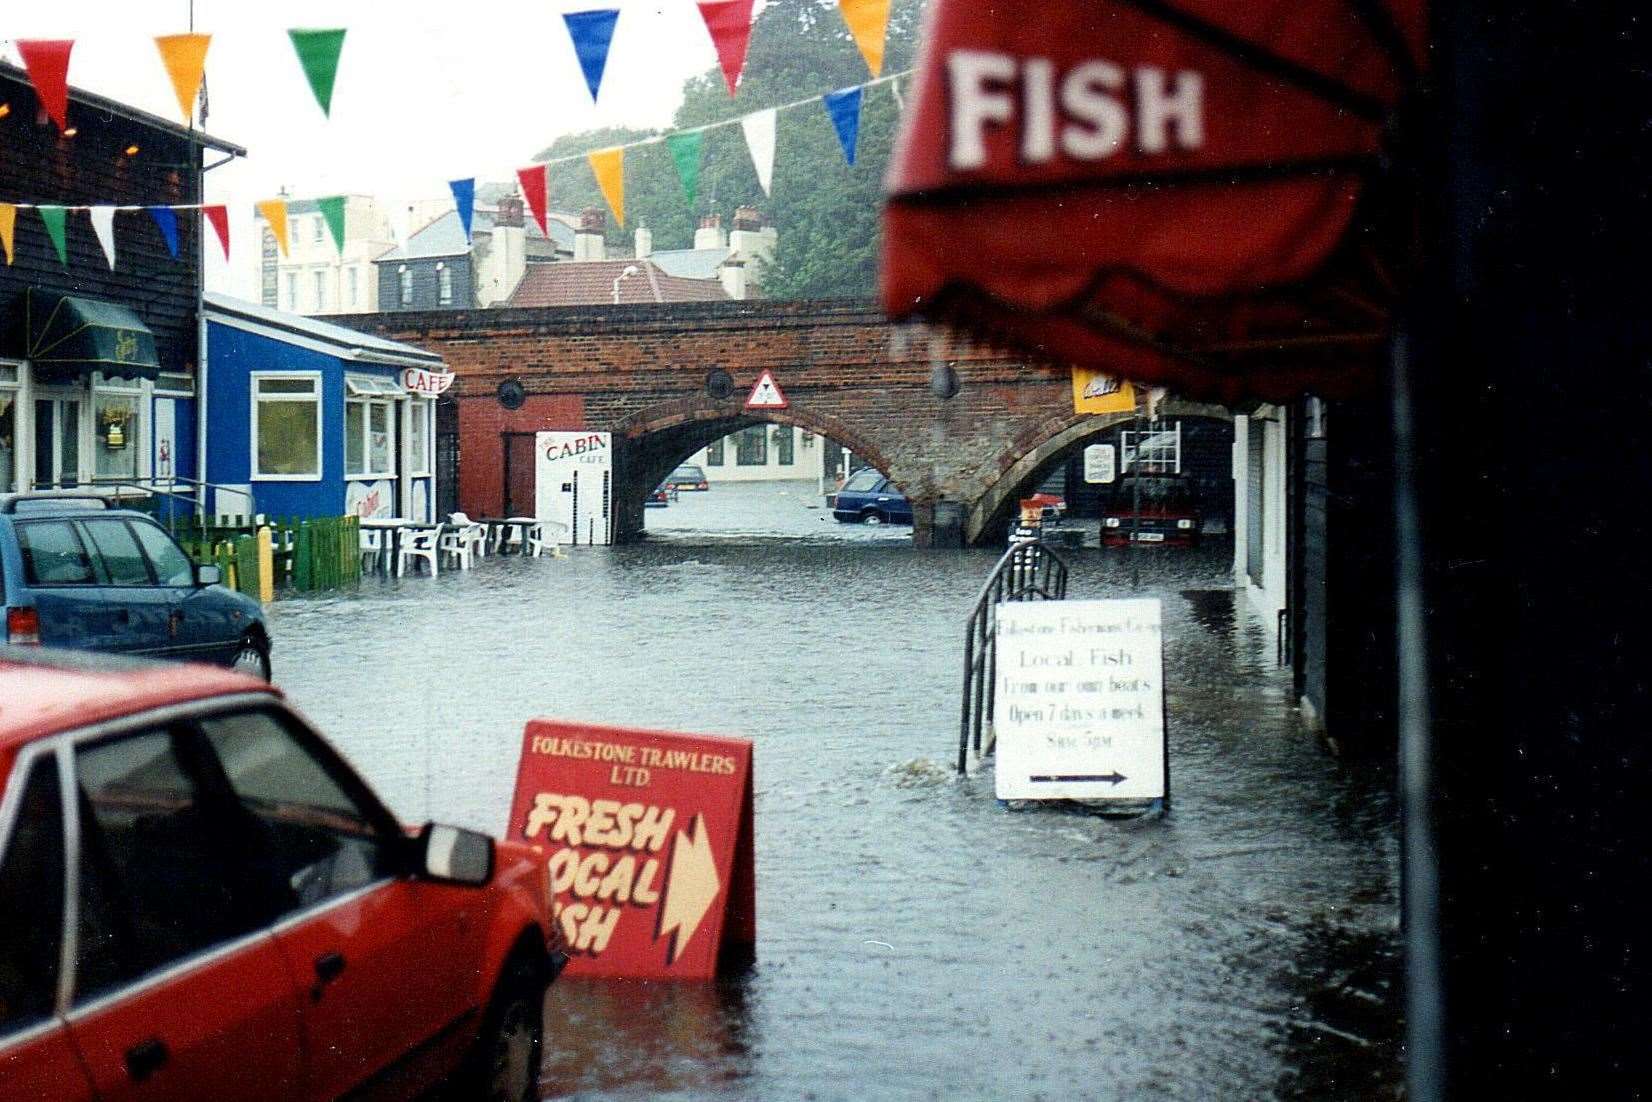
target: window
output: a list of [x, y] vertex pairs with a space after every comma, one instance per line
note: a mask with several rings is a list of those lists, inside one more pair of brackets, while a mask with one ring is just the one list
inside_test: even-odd
[[95, 582], [90, 559], [72, 523], [68, 521], [44, 521], [17, 525], [18, 540], [29, 582], [35, 585], [89, 585]]
[[63, 932], [65, 860], [61, 791], [56, 757], [49, 754], [38, 758], [29, 770], [10, 836], [0, 857], [0, 929], [6, 932], [0, 939], [0, 1039], [51, 1015], [55, 1003]]
[[398, 269], [399, 287], [399, 294], [400, 306], [409, 307], [413, 304], [413, 273], [404, 265]]
[[429, 428], [433, 402], [425, 399], [415, 399], [410, 403], [409, 410], [410, 425], [409, 430], [412, 473], [416, 475], [429, 474], [431, 469], [430, 442]]
[[359, 306], [359, 273], [357, 267], [351, 267], [346, 271], [347, 279], [348, 303], [351, 307]]
[[[345, 410], [346, 476], [386, 477], [396, 474], [393, 403], [390, 399], [347, 398]], [[370, 377], [346, 376], [347, 392], [353, 395], [384, 393], [396, 393], [400, 390], [393, 382]]]
[[855, 472], [841, 489], [852, 492], [871, 492], [880, 482], [882, 477], [876, 469], [868, 467]]
[[169, 536], [154, 524], [134, 521], [132, 527], [137, 539], [147, 557], [158, 585], [173, 587], [193, 586], [195, 574], [192, 562]]
[[146, 560], [134, 536], [125, 522], [113, 519], [84, 521], [84, 528], [99, 558], [107, 584], [117, 586], [149, 586], [151, 581]]
[[366, 473], [365, 428], [367, 403], [359, 401], [347, 400], [345, 410], [345, 456], [347, 476]]
[[270, 841], [262, 825], [224, 793], [207, 743], [197, 732], [180, 725], [124, 736], [75, 750], [75, 768], [81, 794], [80, 918], [75, 1002], [79, 1003], [268, 924], [286, 903], [271, 873]]
[[724, 439], [719, 439], [706, 448], [706, 465], [711, 466], [723, 466], [725, 461], [724, 452]]
[[325, 232], [325, 222], [323, 217], [319, 215], [313, 219], [312, 226], [312, 243], [316, 245], [323, 244]]
[[795, 464], [794, 445], [794, 432], [791, 426], [781, 425], [775, 427], [774, 434], [777, 452], [777, 463], [782, 466], [791, 466]]
[[453, 287], [452, 270], [444, 265], [438, 268], [439, 305], [452, 305], [453, 297]]
[[762, 466], [767, 464], [767, 443], [766, 426], [756, 425], [741, 430], [735, 434], [736, 448], [736, 464], [742, 466]]
[[326, 290], [326, 283], [327, 273], [324, 269], [313, 272], [316, 311], [323, 311], [327, 309]]
[[368, 457], [371, 473], [394, 473], [391, 446], [391, 408], [388, 402], [373, 402], [368, 407]]
[[240, 804], [258, 823], [269, 844], [270, 867], [291, 909], [313, 906], [389, 875], [395, 866], [392, 847], [387, 845], [383, 813], [351, 792], [344, 782], [347, 776], [336, 761], [319, 759], [280, 716], [264, 710], [206, 718], [201, 726]]
[[286, 272], [285, 277], [285, 293], [286, 309], [291, 312], [298, 312], [297, 298], [298, 294], [297, 285], [297, 272]]
[[319, 377], [311, 376], [253, 374], [253, 445], [252, 477], [256, 479], [316, 480], [321, 475]]
[[0, 367], [0, 493], [15, 491], [17, 474], [17, 450], [16, 429], [17, 425], [16, 392], [4, 386], [7, 381], [3, 373], [11, 369]]
[[138, 438], [138, 420], [139, 394], [107, 393], [100, 391], [94, 395], [94, 433], [95, 473], [98, 478], [135, 479], [138, 474], [138, 455], [141, 449]]

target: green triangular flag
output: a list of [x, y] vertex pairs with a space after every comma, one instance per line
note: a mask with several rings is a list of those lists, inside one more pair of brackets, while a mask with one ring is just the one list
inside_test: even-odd
[[702, 130], [669, 134], [665, 140], [675, 164], [683, 190], [691, 209], [696, 205], [698, 180], [703, 136]]
[[65, 233], [66, 219], [66, 208], [59, 206], [50, 206], [44, 205], [37, 208], [38, 212], [53, 243], [61, 263], [67, 266], [66, 239]]
[[316, 203], [326, 222], [338, 250], [341, 256], [345, 240], [345, 208], [346, 200], [344, 196], [317, 198]]
[[289, 34], [306, 76], [324, 113], [330, 116], [330, 106], [339, 57], [346, 32], [344, 28], [334, 29], [290, 29]]

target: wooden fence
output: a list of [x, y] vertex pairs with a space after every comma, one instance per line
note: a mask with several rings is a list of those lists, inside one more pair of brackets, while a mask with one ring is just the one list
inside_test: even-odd
[[359, 518], [352, 516], [333, 518], [287, 518], [247, 517], [199, 518], [188, 516], [169, 519], [168, 526], [186, 552], [198, 563], [218, 565], [225, 585], [266, 601], [278, 589], [312, 592], [342, 589], [359, 584], [361, 569]]

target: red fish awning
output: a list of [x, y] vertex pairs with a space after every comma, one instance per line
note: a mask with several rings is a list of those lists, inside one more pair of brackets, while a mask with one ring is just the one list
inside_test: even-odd
[[981, 0], [936, 0], [929, 14], [921, 66], [890, 172], [884, 231], [881, 294], [892, 317], [936, 316], [1004, 336], [1050, 357], [1173, 388], [1189, 396], [1282, 399], [1307, 391], [1333, 397], [1363, 389], [1380, 365], [1396, 266], [1411, 235], [1379, 172], [1385, 133], [1416, 76], [1426, 41], [1422, 0], [1097, 0], [1028, 6]]

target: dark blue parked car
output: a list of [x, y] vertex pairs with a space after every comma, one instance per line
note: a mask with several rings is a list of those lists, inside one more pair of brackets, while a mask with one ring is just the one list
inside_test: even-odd
[[0, 609], [5, 617], [0, 642], [64, 647], [216, 663], [270, 678], [270, 641], [260, 603], [220, 585], [216, 566], [196, 566], [157, 522], [142, 513], [111, 508], [106, 500], [92, 495], [0, 494]]
[[855, 472], [837, 493], [833, 501], [833, 513], [837, 520], [844, 522], [870, 524], [913, 524], [913, 516], [910, 504], [905, 496], [886, 478], [876, 470], [868, 467]]

